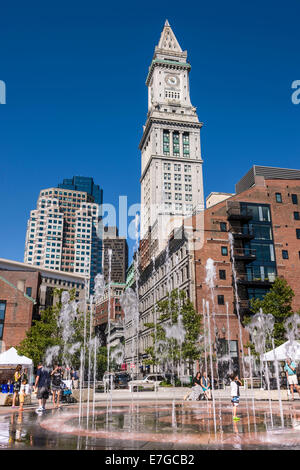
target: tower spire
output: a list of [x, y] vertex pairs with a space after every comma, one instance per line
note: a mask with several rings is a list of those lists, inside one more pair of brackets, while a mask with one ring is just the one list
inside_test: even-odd
[[182, 50], [170, 25], [167, 19], [166, 19], [163, 30], [160, 37], [159, 43], [157, 47], [159, 49], [170, 52], [182, 52]]

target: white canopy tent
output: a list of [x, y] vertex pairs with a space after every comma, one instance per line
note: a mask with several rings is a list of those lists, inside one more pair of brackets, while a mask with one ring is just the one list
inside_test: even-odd
[[300, 343], [297, 341], [288, 341], [276, 348], [266, 353], [261, 356], [262, 361], [283, 361], [287, 358], [291, 358], [294, 361], [300, 361]]
[[0, 369], [2, 365], [3, 366], [8, 366], [15, 367], [20, 364], [21, 365], [22, 365], [24, 369], [28, 369], [28, 373], [29, 383], [31, 383], [33, 372], [33, 361], [29, 358], [25, 356], [21, 356], [19, 355], [14, 347], [11, 347], [11, 348], [4, 352], [0, 354]]

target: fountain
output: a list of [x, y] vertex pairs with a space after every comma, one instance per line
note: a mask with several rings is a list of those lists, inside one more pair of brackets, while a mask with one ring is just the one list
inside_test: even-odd
[[[228, 356], [218, 357], [216, 345], [216, 322], [218, 318], [215, 303], [215, 263], [210, 257], [206, 264], [206, 282], [210, 294], [207, 299], [203, 299], [203, 319], [204, 331], [201, 340], [204, 344], [204, 367], [206, 371], [210, 370], [212, 389], [212, 402], [183, 402], [184, 388], [181, 395], [176, 390], [160, 392], [140, 394], [126, 391], [114, 395], [111, 386], [107, 395], [97, 394], [96, 402], [97, 354], [99, 340], [93, 332], [94, 304], [104, 293], [104, 278], [100, 274], [95, 277], [95, 293], [89, 296], [89, 279], [86, 275], [86, 295], [83, 305], [71, 300], [67, 292], [63, 293], [61, 310], [57, 323], [63, 331], [63, 346], [54, 345], [47, 349], [46, 360], [48, 366], [59, 357], [63, 357], [63, 365], [70, 367], [73, 353], [80, 350], [80, 399], [77, 405], [67, 407], [59, 414], [46, 414], [40, 421], [24, 420], [25, 429], [38, 437], [38, 447], [43, 439], [47, 448], [60, 448], [67, 435], [69, 447], [78, 448], [129, 449], [156, 449], [162, 446], [166, 449], [269, 449], [287, 447], [300, 450], [300, 437], [298, 433], [300, 417], [300, 408], [297, 403], [283, 402], [280, 389], [278, 362], [274, 354], [278, 393], [278, 401], [271, 400], [268, 364], [261, 359], [267, 350], [274, 347], [274, 317], [261, 311], [254, 316], [247, 327], [256, 351], [260, 358], [260, 371], [264, 371], [268, 387], [268, 407], [266, 411], [266, 402], [255, 400], [252, 377], [256, 364], [250, 348], [246, 359], [242, 347], [242, 369], [247, 365], [250, 371], [252, 407], [248, 407], [247, 390], [243, 391], [239, 408], [240, 422], [232, 424], [232, 412], [228, 392], [214, 388], [214, 374], [219, 379], [219, 361], [228, 362], [230, 372], [233, 367], [230, 355], [230, 341], [231, 337], [228, 302], [226, 308], [227, 331], [223, 333], [228, 345]], [[171, 372], [172, 384], [175, 385], [175, 371], [180, 375], [182, 364], [182, 350], [187, 334], [181, 311], [180, 291], [171, 295], [171, 285], [170, 254], [167, 248], [165, 261], [169, 295], [167, 299], [169, 318], [161, 324], [166, 338], [157, 340], [157, 314], [154, 295], [154, 312], [155, 356], [161, 368]], [[139, 372], [139, 300], [138, 296], [139, 278], [138, 253], [135, 262], [135, 290], [128, 288], [121, 297], [120, 302], [125, 315], [125, 324], [131, 328], [131, 358]], [[111, 320], [111, 294], [108, 290], [108, 345], [107, 372], [111, 371], [113, 363], [119, 365], [124, 362], [125, 349], [121, 343], [116, 348], [110, 348]], [[299, 337], [300, 317], [296, 315], [288, 318], [285, 323], [286, 334], [290, 346], [287, 350], [287, 355], [294, 356], [293, 344]], [[83, 312], [83, 343], [72, 341], [74, 323], [80, 312]], [[88, 384], [86, 407], [83, 407], [84, 373]], [[111, 266], [112, 252], [109, 256], [109, 288], [111, 283]], [[238, 286], [233, 258], [233, 272], [234, 288]], [[236, 308], [239, 321], [239, 301], [236, 289]], [[154, 281], [155, 273], [155, 261], [153, 258], [152, 275]], [[242, 346], [242, 335], [240, 326], [240, 342]], [[216, 363], [214, 368], [215, 352]]]

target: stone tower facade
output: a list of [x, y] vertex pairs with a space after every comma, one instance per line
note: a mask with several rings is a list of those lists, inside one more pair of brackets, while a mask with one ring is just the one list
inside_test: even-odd
[[191, 67], [187, 59], [187, 52], [182, 50], [167, 20], [154, 54], [146, 81], [148, 89], [148, 110], [147, 119], [140, 144], [141, 156], [141, 240], [151, 238], [152, 249], [151, 255], [157, 255], [166, 245], [167, 239], [174, 228], [181, 226], [183, 218], [204, 208], [202, 166], [200, 135], [202, 124], [199, 120], [195, 108], [190, 101], [189, 74]]

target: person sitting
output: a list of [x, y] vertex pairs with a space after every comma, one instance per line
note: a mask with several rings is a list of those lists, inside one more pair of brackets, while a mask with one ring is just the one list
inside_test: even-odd
[[292, 400], [294, 400], [294, 387], [300, 396], [300, 391], [298, 383], [296, 365], [291, 359], [292, 358], [287, 358], [285, 362], [284, 370], [286, 373], [288, 384], [290, 386], [290, 390], [292, 395]]
[[193, 382], [193, 386], [189, 395], [186, 399], [189, 400], [197, 400], [202, 392], [202, 388], [200, 384], [201, 379], [201, 375], [198, 371], [195, 377], [192, 382]]
[[201, 379], [201, 386], [204, 393], [205, 398], [208, 400], [212, 399], [211, 398], [210, 380], [208, 376], [206, 371], [204, 371], [202, 376]]

